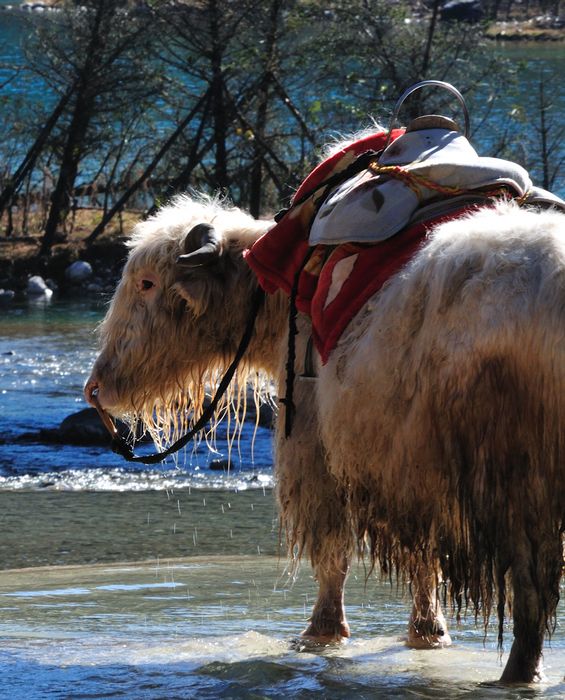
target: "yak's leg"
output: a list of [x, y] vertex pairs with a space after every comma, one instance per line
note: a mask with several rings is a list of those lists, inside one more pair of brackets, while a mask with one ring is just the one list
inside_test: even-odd
[[[297, 338], [297, 365], [293, 399], [295, 407], [291, 435], [285, 437], [285, 410], [283, 405], [277, 422], [276, 443], [276, 490], [282, 526], [286, 534], [289, 551], [295, 565], [302, 556], [309, 556], [320, 588], [308, 626], [301, 637], [309, 642], [324, 644], [339, 641], [350, 634], [344, 608], [344, 588], [354, 547], [354, 540], [346, 511], [346, 504], [335, 479], [329, 472], [319, 434], [316, 401], [316, 379], [302, 377], [304, 369], [300, 361], [305, 355], [305, 345], [308, 335], [303, 328]], [[284, 371], [279, 391], [284, 393]]]
[[339, 641], [350, 634], [344, 608], [344, 588], [352, 555], [354, 542], [346, 512], [345, 501], [340, 495], [337, 483], [328, 470], [323, 451], [318, 435], [315, 405], [312, 399], [313, 387], [309, 386], [309, 392], [303, 388], [304, 380], [297, 379], [295, 391], [295, 401], [302, 399], [298, 404], [290, 439], [284, 436], [284, 412], [277, 428], [276, 490], [282, 524], [285, 531], [290, 554], [296, 566], [303, 555], [310, 558], [319, 587], [318, 595], [308, 627], [301, 635], [308, 641], [323, 644]]
[[412, 582], [413, 596], [413, 607], [409, 622], [407, 645], [417, 649], [427, 649], [443, 647], [451, 645], [451, 638], [447, 629], [445, 617], [442, 611], [436, 584], [437, 578], [434, 573], [433, 575], [419, 573]]
[[303, 639], [321, 644], [334, 643], [350, 636], [350, 629], [345, 615], [344, 596], [344, 589], [349, 567], [348, 559], [345, 555], [341, 563], [328, 571], [321, 566], [316, 567], [316, 576], [319, 586], [318, 596], [308, 626], [301, 635]]
[[543, 680], [542, 662], [542, 646], [548, 623], [555, 612], [559, 598], [559, 585], [562, 561], [560, 535], [548, 535], [547, 539], [538, 538], [536, 542], [531, 539], [531, 531], [527, 534], [523, 531], [516, 543], [511, 572], [512, 589], [512, 608], [514, 641], [500, 681], [506, 683], [529, 683]]

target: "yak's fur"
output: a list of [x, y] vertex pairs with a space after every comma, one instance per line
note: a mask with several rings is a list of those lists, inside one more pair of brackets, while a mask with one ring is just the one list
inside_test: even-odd
[[379, 293], [355, 319], [320, 374], [318, 393], [321, 431], [332, 474], [347, 487], [348, 505], [359, 535], [369, 533], [373, 555], [383, 567], [414, 573], [438, 562], [459, 606], [463, 596], [488, 618], [496, 590], [502, 631], [507, 572], [511, 577], [515, 627], [526, 622], [516, 618], [522, 613], [542, 627], [552, 622], [559, 596], [565, 504], [565, 217], [557, 213], [535, 213], [504, 204], [440, 226], [414, 260]]
[[[354, 538], [368, 548], [373, 562], [386, 572], [396, 571], [406, 580], [435, 582], [443, 574], [458, 608], [469, 603], [486, 619], [496, 603], [500, 624], [511, 596], [515, 641], [503, 679], [532, 681], [537, 675], [544, 633], [554, 620], [563, 558], [562, 540], [565, 505], [565, 215], [521, 209], [510, 202], [437, 227], [414, 259], [368, 302], [350, 325], [316, 380], [298, 378], [294, 396], [298, 413], [290, 440], [277, 428], [277, 497], [292, 552], [311, 556], [321, 588], [309, 633], [348, 635], [341, 598]], [[102, 330], [102, 348], [86, 390], [99, 389], [102, 403], [115, 413], [137, 413], [146, 420], [157, 406], [163, 420], [202, 396], [204, 384], [231, 359], [243, 329], [255, 281], [242, 258], [242, 251], [268, 226], [215, 202], [182, 198], [134, 230], [130, 258]], [[265, 370], [283, 386], [286, 343], [286, 300], [277, 293], [269, 298], [259, 316], [246, 367]], [[226, 242], [218, 264], [187, 272], [174, 267], [186, 231], [201, 221], [212, 221]], [[139, 286], [144, 274], [158, 282], [148, 296]], [[297, 358], [308, 331], [308, 319], [301, 318]]]

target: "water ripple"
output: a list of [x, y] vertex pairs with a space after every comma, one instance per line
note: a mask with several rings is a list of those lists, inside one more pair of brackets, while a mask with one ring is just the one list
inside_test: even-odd
[[273, 487], [273, 476], [271, 471], [251, 472], [218, 473], [209, 471], [186, 471], [178, 469], [133, 471], [121, 468], [95, 468], [86, 470], [70, 469], [59, 472], [52, 472], [32, 474], [28, 473], [11, 476], [0, 476], [0, 490], [28, 490], [124, 492], [186, 490], [196, 489], [238, 491], [254, 489], [269, 489]]

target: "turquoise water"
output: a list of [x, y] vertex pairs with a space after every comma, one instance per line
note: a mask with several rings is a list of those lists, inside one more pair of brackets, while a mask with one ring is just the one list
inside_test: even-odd
[[[16, 80], [11, 80], [8, 84], [4, 85], [4, 81], [13, 74], [9, 67], [14, 65], [19, 67], [23, 65], [23, 42], [29, 29], [26, 23], [26, 13], [19, 11], [7, 11], [3, 7], [17, 4], [0, 0], [0, 86], [4, 86], [0, 92], [0, 97], [9, 96], [16, 99], [21, 104], [34, 107], [44, 103], [48, 94], [39, 78], [25, 72], [20, 72]], [[0, 101], [0, 111], [11, 109]]]
[[[498, 147], [505, 133], [512, 144], [512, 158], [528, 167], [535, 184], [542, 185], [542, 179], [539, 144], [541, 138], [538, 132], [539, 110], [538, 80], [545, 75], [548, 79], [546, 96], [551, 100], [551, 106], [547, 113], [548, 118], [553, 124], [554, 138], [563, 124], [562, 115], [565, 110], [565, 92], [560, 77], [565, 59], [565, 43], [521, 43], [487, 44], [486, 51], [499, 55], [501, 59], [508, 60], [516, 71], [516, 80], [508, 80], [506, 90], [492, 96], [489, 76], [485, 76], [470, 107], [471, 111], [472, 143], [482, 156], [497, 155], [492, 151]], [[22, 63], [21, 43], [27, 31], [21, 11], [0, 11], [0, 85], [9, 72], [2, 68], [2, 63]], [[16, 96], [26, 105], [38, 105], [46, 99], [48, 94], [38, 79], [23, 72], [16, 81], [9, 82], [0, 95]], [[565, 142], [557, 137], [552, 160], [555, 165], [565, 154]], [[565, 198], [565, 173], [562, 169], [552, 189], [557, 194]], [[365, 122], [351, 125], [351, 132], [366, 126], [371, 116], [386, 121], [386, 115], [367, 115]], [[511, 122], [510, 114], [518, 115], [518, 121]], [[0, 6], [12, 4], [6, 0], [0, 0]], [[305, 97], [296, 96], [298, 103]], [[507, 70], [502, 63], [499, 70]], [[9, 109], [0, 103], [0, 109]], [[328, 134], [329, 141], [335, 134]]]

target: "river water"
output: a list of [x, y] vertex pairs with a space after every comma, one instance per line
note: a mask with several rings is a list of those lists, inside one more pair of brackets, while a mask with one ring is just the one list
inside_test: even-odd
[[[209, 469], [210, 460], [219, 456], [200, 449], [160, 468], [125, 468], [119, 457], [101, 447], [63, 447], [20, 439], [24, 435], [57, 426], [66, 415], [83, 408], [81, 389], [95, 354], [95, 329], [104, 308], [96, 302], [55, 302], [21, 302], [0, 310], [0, 507], [2, 530], [0, 545], [0, 698], [392, 698], [564, 698], [565, 636], [560, 624], [545, 654], [546, 682], [535, 688], [501, 688], [487, 683], [499, 677], [504, 659], [497, 651], [495, 628], [485, 634], [470, 616], [459, 625], [450, 621], [454, 645], [446, 650], [422, 653], [402, 645], [410, 606], [405, 591], [367, 575], [362, 564], [354, 566], [347, 590], [347, 610], [353, 633], [352, 641], [336, 649], [298, 650], [289, 643], [305, 626], [317, 591], [307, 562], [291, 577], [280, 544], [274, 497], [270, 430], [260, 429], [251, 452], [251, 428], [246, 429], [233, 471], [228, 475]], [[220, 457], [225, 447], [219, 439], [217, 447]]]

